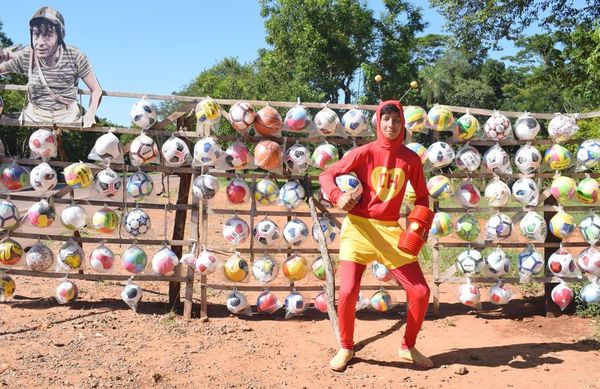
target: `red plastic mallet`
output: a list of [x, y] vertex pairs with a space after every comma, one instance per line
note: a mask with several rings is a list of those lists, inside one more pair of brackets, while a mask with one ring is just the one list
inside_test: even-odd
[[402, 232], [398, 244], [398, 248], [404, 252], [416, 256], [426, 242], [425, 236], [426, 237], [433, 221], [434, 215], [433, 211], [427, 207], [419, 205], [417, 205], [407, 217], [408, 223], [408, 227], [406, 231]]

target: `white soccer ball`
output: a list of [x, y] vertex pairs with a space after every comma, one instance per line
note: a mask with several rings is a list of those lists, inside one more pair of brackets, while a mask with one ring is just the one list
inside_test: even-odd
[[341, 121], [343, 129], [351, 136], [356, 136], [360, 134], [369, 127], [369, 122], [366, 115], [364, 111], [357, 109], [351, 109], [345, 113], [342, 117]]
[[506, 274], [510, 271], [511, 263], [510, 259], [507, 255], [505, 251], [500, 248], [497, 248], [490, 253], [486, 258], [486, 267], [494, 276], [499, 277]]
[[577, 268], [573, 255], [563, 248], [560, 248], [553, 253], [552, 253], [548, 259], [547, 265], [548, 269], [557, 277], [574, 277], [576, 272]]
[[510, 122], [507, 117], [503, 115], [496, 111], [486, 122], [484, 126], [484, 132], [490, 139], [499, 141], [504, 139], [510, 136], [512, 132], [512, 128]]
[[231, 313], [236, 314], [242, 313], [250, 310], [250, 306], [245, 295], [235, 289], [228, 297], [226, 303], [227, 308]]
[[58, 182], [58, 176], [56, 172], [50, 165], [45, 162], [43, 162], [32, 169], [30, 173], [30, 183], [33, 189], [39, 192], [47, 192], [54, 189]]
[[284, 163], [291, 174], [304, 174], [309, 166], [310, 164], [310, 154], [309, 149], [305, 146], [296, 142], [295, 144], [288, 148], [285, 153], [284, 158]]
[[596, 167], [600, 162], [600, 140], [596, 139], [591, 139], [585, 141], [581, 143], [577, 151], [577, 158], [578, 162], [586, 168], [589, 169]]
[[578, 256], [577, 262], [580, 268], [586, 273], [592, 276], [600, 277], [600, 249], [596, 246], [590, 246], [581, 252]]
[[168, 165], [173, 166], [181, 166], [190, 162], [191, 162], [191, 157], [189, 149], [187, 144], [181, 139], [177, 137], [172, 136], [162, 145], [161, 150], [164, 160]]
[[600, 240], [600, 215], [592, 214], [587, 216], [583, 219], [579, 225], [581, 235], [586, 242], [592, 245], [596, 243]]
[[506, 205], [510, 199], [511, 191], [507, 184], [499, 180], [494, 180], [487, 185], [484, 192], [484, 196], [488, 201], [489, 205], [492, 207], [502, 207]]
[[279, 200], [281, 204], [291, 209], [295, 209], [305, 200], [306, 194], [304, 187], [296, 180], [286, 182], [280, 189], [279, 192]]
[[134, 236], [138, 236], [147, 233], [151, 226], [150, 216], [142, 209], [135, 209], [129, 212], [128, 212], [124, 220], [124, 224], [125, 230], [129, 233]]
[[544, 219], [541, 215], [534, 211], [528, 211], [521, 221], [519, 226], [521, 232], [523, 236], [529, 240], [536, 240], [541, 241], [545, 239], [547, 234], [547, 227], [546, 223]]
[[315, 115], [314, 122], [316, 126], [316, 130], [319, 134], [327, 136], [328, 135], [334, 135], [340, 123], [339, 117], [336, 112], [327, 107], [326, 107], [321, 110]]
[[133, 105], [130, 111], [131, 121], [136, 125], [142, 129], [147, 129], [151, 127], [156, 123], [157, 119], [157, 110], [155, 105], [151, 102], [145, 99], [141, 99]]
[[207, 174], [203, 174], [195, 178], [192, 189], [194, 195], [204, 200], [212, 199], [216, 194], [219, 190], [220, 186], [217, 178], [211, 175]]
[[539, 150], [533, 146], [528, 144], [525, 144], [519, 148], [515, 155], [514, 161], [519, 171], [524, 174], [530, 174], [536, 172], [540, 168], [542, 161], [542, 156]]
[[486, 225], [487, 237], [493, 240], [502, 240], [506, 239], [510, 237], [512, 233], [513, 225], [511, 218], [504, 214], [499, 213], [490, 217]]
[[523, 114], [516, 120], [514, 129], [517, 137], [522, 140], [534, 140], [540, 130], [540, 126], [537, 120], [533, 117], [528, 114]]
[[81, 230], [86, 226], [88, 221], [88, 217], [87, 213], [84, 208], [78, 205], [71, 205], [63, 209], [61, 213], [60, 218], [62, 225], [66, 228], [70, 230]]
[[558, 114], [552, 119], [550, 121], [548, 125], [548, 133], [552, 140], [556, 143], [564, 143], [576, 134], [579, 129], [575, 119], [569, 116], [562, 114]]
[[232, 105], [228, 113], [231, 124], [234, 129], [240, 134], [244, 135], [246, 131], [253, 123], [255, 119], [256, 114], [254, 109], [252, 105], [248, 103], [243, 101], [239, 101]]
[[276, 223], [269, 219], [265, 218], [256, 224], [253, 229], [253, 236], [256, 242], [261, 246], [266, 247], [270, 246], [279, 239], [280, 235], [280, 230]]
[[113, 197], [121, 191], [122, 187], [122, 179], [111, 168], [106, 168], [98, 173], [95, 181], [94, 186], [97, 192], [102, 195], [106, 197]]
[[530, 178], [521, 178], [514, 183], [512, 189], [512, 193], [515, 199], [521, 203], [525, 205], [535, 206], [538, 202], [539, 198], [539, 189], [536, 182]]
[[129, 176], [127, 183], [126, 188], [127, 193], [136, 200], [141, 200], [146, 196], [152, 193], [153, 187], [153, 181], [144, 171], [139, 171]]
[[159, 154], [158, 146], [154, 140], [145, 134], [141, 134], [133, 140], [130, 147], [129, 154], [132, 164], [136, 166], [142, 165], [142, 164], [154, 162]]
[[213, 137], [206, 137], [197, 141], [194, 148], [194, 162], [198, 163], [201, 166], [212, 166], [222, 157], [223, 151], [221, 147]]
[[463, 171], [474, 172], [479, 168], [482, 160], [481, 155], [478, 150], [474, 147], [470, 145], [466, 144], [460, 148], [456, 155], [455, 163], [458, 168]]
[[502, 305], [507, 304], [510, 300], [512, 296], [512, 292], [510, 288], [506, 285], [500, 282], [497, 283], [497, 284], [490, 288], [489, 293], [489, 299], [493, 304], [498, 305]]
[[218, 263], [217, 259], [214, 254], [204, 249], [199, 255], [195, 262], [194, 266], [196, 271], [201, 275], [209, 275], [215, 272], [217, 268]]
[[306, 240], [309, 234], [308, 227], [305, 222], [298, 218], [294, 218], [289, 221], [285, 224], [283, 231], [283, 236], [287, 243], [292, 246], [299, 246], [303, 244]]
[[31, 150], [33, 158], [41, 158], [45, 160], [50, 158], [56, 156], [57, 148], [57, 140], [56, 136], [52, 130], [44, 128], [41, 128], [32, 133], [29, 139], [29, 146]]
[[482, 254], [477, 250], [473, 249], [469, 249], [460, 253], [457, 259], [456, 265], [459, 271], [463, 274], [468, 276], [473, 275], [479, 274], [481, 271], [483, 263], [483, 259]]
[[455, 196], [461, 205], [465, 207], [477, 207], [479, 204], [481, 198], [479, 189], [477, 187], [471, 180], [467, 180], [460, 183], [457, 188], [455, 192]]
[[510, 159], [508, 154], [503, 148], [498, 145], [495, 145], [489, 149], [484, 153], [483, 160], [488, 172], [509, 174], [513, 172], [512, 171], [510, 163]]
[[231, 243], [235, 245], [243, 244], [247, 239], [250, 233], [249, 227], [247, 223], [242, 219], [236, 216], [230, 218], [224, 223], [223, 228], [223, 235], [226, 240]]
[[140, 286], [133, 282], [129, 282], [124, 288], [121, 293], [121, 297], [124, 302], [131, 308], [135, 311], [137, 310], [137, 306], [141, 300], [143, 295], [143, 291]]
[[475, 308], [481, 308], [481, 302], [480, 291], [476, 286], [469, 283], [465, 283], [460, 285], [458, 291], [458, 298], [461, 303], [467, 306]]
[[262, 284], [266, 284], [276, 279], [279, 270], [279, 266], [277, 260], [270, 255], [265, 254], [257, 259], [254, 263], [252, 267], [252, 271], [254, 276], [256, 280]]
[[315, 242], [318, 242], [317, 238], [317, 234], [319, 229], [323, 232], [324, 237], [327, 244], [331, 244], [335, 239], [337, 235], [337, 227], [331, 219], [327, 217], [319, 217], [319, 224], [314, 224], [312, 230], [312, 235]]
[[518, 254], [518, 258], [517, 260], [519, 269], [519, 273], [523, 276], [528, 277], [536, 274], [542, 271], [544, 266], [544, 260], [542, 255], [538, 252], [537, 252], [533, 246], [528, 246], [522, 251]]
[[438, 141], [431, 144], [427, 150], [427, 157], [431, 165], [436, 168], [442, 168], [450, 164], [454, 160], [455, 156], [455, 152], [449, 144], [445, 142]]
[[291, 292], [285, 299], [284, 305], [286, 310], [286, 316], [293, 315], [297, 315], [303, 312], [308, 308], [308, 304], [306, 302], [304, 297], [301, 293], [295, 292]]

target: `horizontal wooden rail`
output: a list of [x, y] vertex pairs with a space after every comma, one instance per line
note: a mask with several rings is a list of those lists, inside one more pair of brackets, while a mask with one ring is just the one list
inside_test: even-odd
[[0, 236], [9, 236], [13, 238], [36, 239], [54, 241], [68, 241], [70, 238], [83, 243], [99, 243], [103, 242], [107, 244], [127, 244], [148, 245], [160, 245], [167, 244], [173, 246], [192, 246], [195, 242], [191, 240], [147, 239], [121, 238], [101, 237], [77, 237], [54, 234], [50, 235], [38, 233], [29, 233], [13, 231], [3, 231]]
[[[237, 283], [232, 285], [222, 284], [204, 284], [203, 286], [216, 290], [233, 290], [234, 288], [240, 291], [262, 291], [266, 289], [270, 291], [290, 291], [295, 288], [298, 291], [323, 291], [323, 286], [285, 286], [263, 285], [262, 286], [246, 285]], [[400, 286], [383, 284], [381, 285], [361, 285], [361, 290], [378, 290], [382, 289], [389, 290], [405, 290]], [[339, 290], [338, 286], [335, 290]]]
[[141, 275], [132, 274], [128, 275], [106, 274], [75, 273], [63, 272], [44, 272], [0, 267], [0, 272], [13, 275], [18, 275], [34, 277], [55, 278], [62, 278], [67, 277], [70, 279], [74, 279], [90, 281], [101, 281], [105, 280], [126, 281], [132, 277], [136, 281], [153, 281], [176, 282], [186, 282], [190, 281], [188, 277], [180, 276]]

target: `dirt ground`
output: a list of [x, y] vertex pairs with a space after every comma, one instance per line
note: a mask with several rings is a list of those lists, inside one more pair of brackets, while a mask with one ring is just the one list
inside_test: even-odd
[[[143, 282], [144, 296], [136, 314], [119, 299], [123, 282], [78, 282], [80, 293], [79, 300], [69, 306], [59, 306], [51, 296], [59, 280], [13, 276], [18, 284], [14, 301], [0, 304], [0, 387], [15, 388], [206, 388], [397, 388], [469, 387], [504, 388], [541, 388], [549, 385], [559, 388], [600, 388], [600, 344], [591, 338], [597, 329], [592, 321], [572, 316], [545, 318], [543, 298], [528, 298], [519, 293], [508, 305], [500, 308], [485, 302], [483, 311], [474, 312], [458, 303], [455, 295], [456, 285], [442, 284], [441, 317], [428, 316], [418, 340], [418, 348], [434, 360], [435, 368], [428, 370], [418, 369], [399, 361], [396, 355], [405, 324], [405, 306], [402, 292], [393, 292], [399, 305], [385, 314], [365, 310], [358, 313], [356, 336], [357, 346], [356, 358], [344, 373], [334, 373], [327, 366], [336, 349], [336, 343], [327, 316], [310, 307], [303, 316], [286, 320], [282, 309], [272, 315], [256, 315], [252, 317], [235, 317], [223, 306], [228, 292], [210, 291], [209, 319], [206, 323], [196, 317], [190, 321], [182, 320], [180, 306], [173, 313], [168, 303], [167, 284], [155, 282]], [[212, 234], [220, 231], [222, 220], [210, 224]], [[195, 299], [194, 316], [198, 315], [199, 301]], [[277, 292], [278, 298], [283, 299], [287, 293]], [[255, 295], [249, 293], [249, 301], [255, 302]]]

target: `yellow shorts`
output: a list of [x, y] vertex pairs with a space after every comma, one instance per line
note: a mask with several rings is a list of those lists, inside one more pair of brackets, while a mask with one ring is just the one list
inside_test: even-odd
[[340, 260], [346, 260], [365, 265], [367, 265], [375, 259], [384, 265], [389, 269], [392, 269], [417, 261], [417, 257], [402, 251], [397, 248], [400, 234], [403, 230], [401, 226], [395, 221], [384, 221], [366, 218], [354, 215], [348, 214], [343, 221], [341, 229], [341, 239], [339, 257]]

